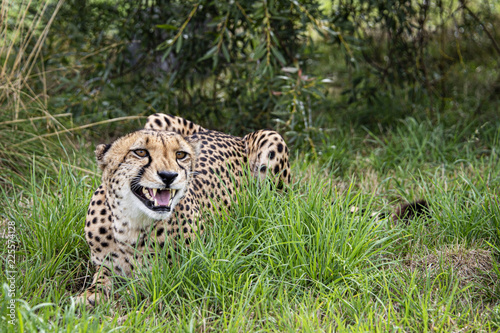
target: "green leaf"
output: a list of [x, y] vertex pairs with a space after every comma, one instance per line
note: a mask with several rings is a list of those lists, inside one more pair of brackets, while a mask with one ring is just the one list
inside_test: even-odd
[[285, 66], [286, 62], [283, 56], [278, 50], [278, 49], [273, 46], [272, 45], [271, 50], [273, 54], [283, 66], [284, 64]]
[[255, 49], [252, 56], [252, 59], [257, 60], [261, 58], [265, 55], [266, 49], [266, 47], [264, 43], [260, 43]]
[[182, 40], [183, 40], [182, 36], [179, 36], [179, 37], [176, 42], [176, 53], [180, 53], [179, 52], [182, 46]]
[[218, 64], [219, 58], [218, 56], [214, 55], [212, 58], [213, 62], [212, 65], [212, 69], [214, 69], [215, 70]]
[[161, 25], [156, 25], [157, 28], [165, 30], [177, 30], [178, 28], [172, 25], [168, 24], [159, 24]]
[[218, 48], [219, 47], [215, 46], [210, 49], [209, 49], [205, 55], [199, 59], [198, 58], [198, 62], [205, 60], [211, 57], [217, 52]]
[[173, 48], [171, 45], [165, 52], [162, 57], [162, 61], [165, 61], [166, 57], [168, 57], [172, 51], [172, 47]]
[[230, 62], [231, 58], [230, 59], [230, 55], [227, 48], [225, 44], [223, 42], [222, 46], [222, 50], [225, 58], [227, 62]]

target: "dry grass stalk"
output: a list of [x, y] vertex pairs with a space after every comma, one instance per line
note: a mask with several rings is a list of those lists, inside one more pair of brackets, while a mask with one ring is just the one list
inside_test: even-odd
[[[0, 51], [1, 68], [0, 73], [0, 104], [14, 108], [13, 120], [19, 119], [21, 111], [26, 109], [25, 99], [36, 104], [46, 116], [52, 118], [51, 114], [47, 111], [45, 102], [35, 93], [31, 90], [29, 82], [33, 70], [41, 53], [42, 48], [52, 23], [64, 1], [60, 0], [55, 4], [54, 9], [47, 23], [43, 26], [43, 18], [51, 3], [50, 1], [33, 4], [32, 0], [18, 4], [8, 0], [3, 0], [0, 5]], [[38, 8], [32, 18], [27, 15], [34, 6]], [[9, 18], [14, 18], [15, 24], [13, 28]]]

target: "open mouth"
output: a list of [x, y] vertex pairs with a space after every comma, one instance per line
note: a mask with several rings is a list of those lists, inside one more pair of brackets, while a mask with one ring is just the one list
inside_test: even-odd
[[161, 189], [155, 188], [148, 188], [137, 185], [133, 187], [133, 193], [143, 202], [145, 206], [154, 211], [161, 212], [167, 212], [171, 210], [171, 205], [172, 201], [176, 194], [177, 190], [165, 188]]

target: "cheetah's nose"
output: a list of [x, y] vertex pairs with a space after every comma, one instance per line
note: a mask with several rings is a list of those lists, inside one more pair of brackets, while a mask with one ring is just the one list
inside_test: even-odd
[[174, 172], [163, 171], [159, 171], [158, 174], [161, 179], [167, 188], [169, 188], [174, 179], [178, 176], [178, 173]]

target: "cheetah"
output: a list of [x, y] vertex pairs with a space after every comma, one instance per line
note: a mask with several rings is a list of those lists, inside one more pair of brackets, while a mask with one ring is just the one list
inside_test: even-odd
[[[246, 167], [252, 176], [262, 180], [268, 179], [280, 189], [290, 183], [289, 149], [281, 136], [273, 130], [260, 130], [249, 134], [242, 138], [206, 129], [188, 120], [176, 116], [155, 114], [148, 117], [145, 129], [125, 135], [111, 144], [98, 145], [95, 152], [98, 165], [102, 171], [102, 183], [95, 192], [90, 202], [85, 223], [85, 236], [91, 252], [91, 260], [96, 269], [91, 286], [77, 297], [77, 302], [91, 307], [101, 300], [108, 298], [111, 285], [111, 273], [131, 277], [135, 268], [147, 256], [155, 253], [155, 246], [163, 247], [170, 238], [184, 243], [188, 246], [196, 234], [202, 234], [206, 227], [203, 213], [223, 209], [230, 209], [232, 199], [243, 184], [242, 179]], [[169, 253], [168, 260], [173, 260]]]

